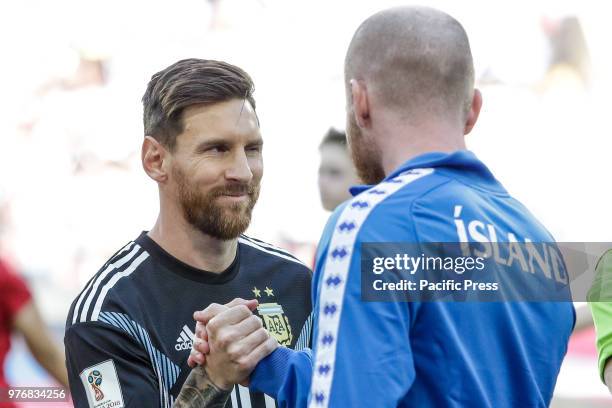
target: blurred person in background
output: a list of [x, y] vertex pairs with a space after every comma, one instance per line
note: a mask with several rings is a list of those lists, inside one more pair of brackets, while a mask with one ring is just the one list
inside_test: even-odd
[[596, 343], [598, 354], [598, 364], [600, 377], [612, 394], [612, 291], [610, 288], [610, 282], [612, 282], [612, 249], [603, 255], [596, 266], [596, 279], [593, 288], [589, 294], [589, 306], [591, 310], [596, 330]]
[[591, 80], [591, 58], [580, 20], [575, 16], [566, 16], [558, 18], [544, 18], [542, 22], [543, 29], [550, 46], [550, 55], [548, 67], [542, 86], [542, 90], [549, 91], [559, 88], [571, 91], [583, 91], [589, 88]]
[[[24, 280], [16, 274], [5, 260], [0, 259], [0, 389], [9, 387], [4, 375], [4, 362], [10, 348], [11, 334], [22, 334], [30, 351], [40, 365], [63, 387], [68, 387], [68, 380], [63, 351], [54, 341], [34, 302], [31, 294]], [[0, 402], [0, 407], [8, 407], [13, 405]]]
[[[327, 132], [319, 145], [320, 161], [318, 172], [318, 185], [322, 207], [327, 211], [332, 211], [343, 202], [351, 198], [349, 188], [360, 183], [355, 168], [352, 162], [348, 148], [346, 134], [332, 127]], [[293, 240], [290, 236], [285, 235], [280, 238], [280, 246], [287, 249], [292, 253], [302, 256], [306, 263], [314, 267], [316, 248], [316, 244], [309, 242], [301, 242]]]
[[[4, 248], [0, 244], [0, 390], [10, 387], [5, 377], [4, 367], [6, 358], [10, 350], [11, 335], [22, 335], [30, 351], [38, 363], [63, 387], [68, 387], [68, 380], [63, 351], [55, 342], [43, 319], [36, 305], [26, 282], [15, 272], [7, 259], [2, 256]], [[8, 223], [8, 201], [0, 191], [0, 235], [2, 235], [2, 230]], [[12, 407], [12, 404], [0, 402], [0, 408]]]
[[321, 161], [320, 162], [318, 177], [318, 184], [322, 206], [326, 211], [332, 211], [343, 202], [351, 198], [349, 187], [359, 184], [359, 180], [347, 146], [347, 140], [345, 132], [330, 128], [324, 137], [319, 147]]
[[[602, 145], [598, 135], [599, 129], [593, 134], [598, 114], [594, 111], [590, 97], [593, 82], [591, 54], [581, 19], [575, 14], [546, 15], [541, 20], [541, 27], [549, 44], [547, 66], [543, 77], [535, 89], [542, 100], [543, 105], [535, 110], [546, 127], [542, 132], [532, 127], [530, 144], [533, 151], [540, 152], [553, 142], [555, 146], [555, 160], [551, 160], [547, 171], [555, 174], [555, 183], [549, 187], [556, 191], [555, 200], [565, 203], [565, 207], [555, 207], [559, 217], [563, 217], [564, 231], [581, 231], [579, 227], [572, 226], [572, 223], [590, 225], [585, 219], [571, 217], [567, 220], [561, 215], [566, 213], [563, 209], [573, 208], [582, 204], [583, 198], [590, 196], [590, 183], [582, 183], [583, 175], [589, 172], [583, 163], [578, 164], [583, 172], [576, 172], [564, 163], [576, 161], [576, 152], [590, 151], [588, 156], [592, 156], [591, 147]], [[564, 391], [565, 384], [575, 384], [570, 377], [587, 378], [586, 367], [598, 361], [602, 365], [601, 352], [592, 347], [594, 343], [601, 344], [601, 326], [598, 330], [594, 327], [593, 312], [586, 303], [575, 303], [576, 320], [565, 359], [565, 377], [560, 380], [560, 391]], [[581, 403], [572, 395], [559, 395], [555, 402], [572, 406]], [[604, 301], [591, 304], [591, 309], [606, 309]], [[594, 393], [591, 388], [585, 387], [584, 394]], [[575, 238], [561, 235], [562, 240], [575, 240]], [[603, 366], [600, 366], [601, 379], [604, 379]], [[566, 190], [564, 186], [574, 186]], [[576, 138], [576, 133], [582, 136]]]
[[[159, 193], [159, 212], [154, 228], [129, 242], [106, 262], [75, 299], [68, 313], [64, 338], [72, 399], [77, 408], [98, 406], [155, 407], [237, 407], [270, 408], [275, 401], [261, 393], [253, 393], [226, 380], [223, 375], [242, 375], [278, 344], [299, 349], [310, 344], [310, 293], [311, 271], [292, 255], [271, 245], [243, 234], [249, 226], [253, 209], [258, 199], [263, 171], [263, 143], [253, 95], [254, 84], [247, 72], [226, 62], [186, 58], [153, 75], [142, 98], [144, 130], [141, 158], [144, 171], [157, 185]], [[253, 350], [253, 354], [239, 360], [211, 358], [206, 366], [191, 367], [188, 360], [194, 337], [193, 313], [211, 304], [226, 303], [237, 297], [254, 299], [250, 302], [239, 302], [231, 314], [219, 316], [219, 320], [244, 319], [250, 334], [241, 339], [242, 346]]]

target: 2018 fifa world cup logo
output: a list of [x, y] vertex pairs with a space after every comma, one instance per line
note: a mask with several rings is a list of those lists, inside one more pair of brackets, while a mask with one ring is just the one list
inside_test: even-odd
[[99, 370], [94, 370], [88, 374], [88, 381], [90, 384], [95, 393], [95, 400], [98, 401], [102, 400], [104, 398], [104, 394], [100, 388], [99, 388], [102, 382], [102, 376]]

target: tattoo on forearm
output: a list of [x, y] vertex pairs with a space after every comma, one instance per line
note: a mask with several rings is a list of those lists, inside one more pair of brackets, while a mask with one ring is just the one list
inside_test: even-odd
[[232, 390], [223, 390], [219, 388], [211, 381], [203, 367], [198, 366], [192, 370], [181, 389], [179, 394], [173, 405], [173, 408], [224, 408]]

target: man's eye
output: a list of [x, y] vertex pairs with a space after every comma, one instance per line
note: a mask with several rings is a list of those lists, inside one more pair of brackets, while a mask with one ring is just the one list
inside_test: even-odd
[[228, 151], [228, 148], [225, 146], [220, 145], [216, 146], [212, 146], [207, 149], [206, 148], [206, 152], [217, 153], [223, 153]]
[[262, 151], [262, 146], [250, 146], [249, 148], [248, 146], [246, 150], [249, 152], [255, 152], [257, 153]]

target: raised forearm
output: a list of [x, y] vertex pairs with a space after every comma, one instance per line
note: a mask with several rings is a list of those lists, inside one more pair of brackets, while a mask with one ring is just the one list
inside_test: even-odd
[[68, 389], [68, 377], [65, 362], [65, 357], [63, 351], [56, 347], [55, 344], [50, 345], [46, 348], [36, 348], [29, 344], [32, 353], [38, 362], [62, 385]]
[[197, 366], [191, 372], [185, 382], [178, 396], [173, 405], [174, 408], [223, 408], [229, 398], [231, 390], [223, 390], [216, 386], [210, 379], [205, 370], [202, 366]]
[[15, 330], [22, 333], [32, 354], [39, 363], [61, 384], [65, 387], [68, 387], [68, 379], [63, 350], [55, 343], [34, 303], [32, 302], [24, 306], [17, 315], [13, 323]]

